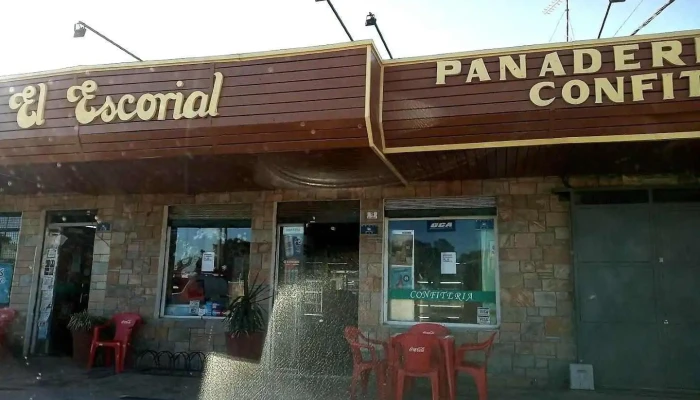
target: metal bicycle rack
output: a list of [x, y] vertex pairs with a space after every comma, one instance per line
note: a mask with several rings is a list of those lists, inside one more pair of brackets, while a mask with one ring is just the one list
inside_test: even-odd
[[146, 350], [135, 352], [134, 367], [135, 371], [140, 373], [158, 375], [189, 376], [199, 376], [203, 373], [206, 360], [206, 355], [201, 352], [177, 352]]

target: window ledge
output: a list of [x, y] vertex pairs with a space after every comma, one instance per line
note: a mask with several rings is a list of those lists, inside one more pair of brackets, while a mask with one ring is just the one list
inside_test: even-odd
[[422, 323], [437, 323], [444, 326], [452, 329], [457, 332], [470, 331], [500, 330], [500, 323], [493, 325], [464, 324], [456, 323], [449, 323], [427, 322], [414, 322], [390, 321], [386, 321], [382, 324], [389, 328], [408, 328], [417, 324]]
[[172, 319], [193, 320], [222, 320], [226, 317], [220, 316], [187, 316], [167, 315], [162, 315], [158, 317], [161, 319]]

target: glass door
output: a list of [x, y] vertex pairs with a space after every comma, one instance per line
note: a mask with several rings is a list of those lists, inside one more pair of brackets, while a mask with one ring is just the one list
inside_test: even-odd
[[357, 326], [357, 309], [359, 238], [359, 225], [355, 223], [310, 222], [305, 224], [290, 224], [278, 226], [276, 286], [272, 320], [274, 338], [272, 360], [277, 368], [288, 368], [308, 374], [325, 375], [344, 375], [351, 364], [348, 346], [343, 336], [345, 326]]
[[286, 224], [278, 226], [277, 239], [277, 262], [276, 281], [274, 293], [274, 305], [271, 319], [272, 333], [272, 365], [276, 368], [299, 370], [299, 338], [300, 306], [301, 298], [298, 286], [300, 279], [300, 273], [304, 260], [304, 224]]

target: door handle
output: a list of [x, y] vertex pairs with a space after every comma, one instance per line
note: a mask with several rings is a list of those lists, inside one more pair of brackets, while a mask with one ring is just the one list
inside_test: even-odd
[[664, 325], [668, 325], [669, 323], [669, 321], [668, 320], [664, 320], [663, 323]]

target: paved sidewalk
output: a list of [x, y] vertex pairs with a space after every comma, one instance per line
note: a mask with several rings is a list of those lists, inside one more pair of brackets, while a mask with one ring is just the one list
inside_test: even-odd
[[[23, 360], [3, 359], [0, 377], [0, 400], [129, 400], [226, 400], [230, 399], [261, 400], [340, 400], [349, 398], [347, 390], [350, 379], [329, 377], [299, 377], [284, 373], [262, 373], [258, 365], [232, 360], [224, 356], [210, 356], [203, 378], [146, 375], [133, 372], [116, 375], [109, 369], [96, 369], [89, 373], [73, 364], [71, 360], [51, 358]], [[658, 395], [623, 393], [597, 393], [562, 391], [549, 391], [537, 389], [525, 390], [509, 390], [493, 388], [488, 397], [492, 400], [631, 400], [691, 399], [699, 396], [682, 397], [667, 395]], [[472, 387], [460, 386], [458, 399], [477, 399]], [[406, 396], [406, 400], [422, 400], [430, 398], [428, 390], [418, 390]], [[367, 400], [376, 400], [371, 386]]]

